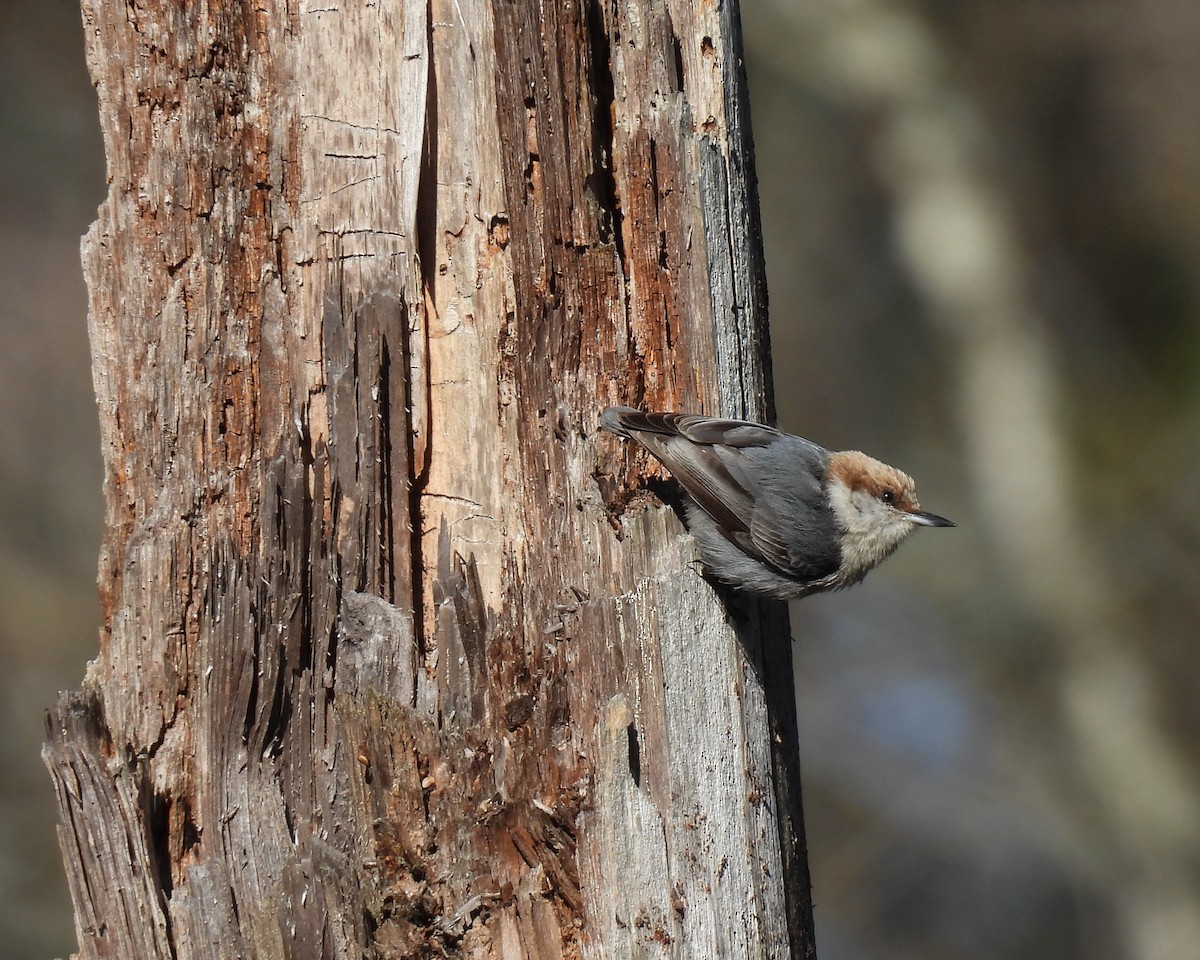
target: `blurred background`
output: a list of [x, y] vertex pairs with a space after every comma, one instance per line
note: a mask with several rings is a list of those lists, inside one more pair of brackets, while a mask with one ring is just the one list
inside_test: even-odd
[[[855, 592], [805, 599], [793, 611], [807, 823], [821, 960], [1183, 960], [1200, 945], [1200, 101], [1200, 7], [1191, 0], [754, 0], [743, 9], [769, 274], [780, 425], [832, 447], [859, 447], [917, 476], [924, 507], [959, 521], [958, 530], [921, 532]], [[104, 163], [75, 0], [6, 0], [0, 7], [0, 243], [0, 549], [0, 839], [0, 956], [23, 960], [69, 955], [75, 941], [54, 833], [53, 794], [39, 758], [43, 712], [58, 690], [76, 686], [96, 645], [95, 567], [100, 531], [100, 468], [78, 243], [104, 193]]]
[[86, 662], [97, 650], [99, 607], [95, 585], [102, 511], [100, 446], [85, 324], [86, 302], [78, 245], [106, 191], [105, 170], [96, 99], [86, 72], [80, 9], [74, 0], [0, 0], [0, 410], [0, 626], [0, 841], [0, 959], [39, 960], [68, 956], [75, 948], [74, 928], [55, 832], [55, 800], [40, 754], [45, 712], [60, 690], [78, 687]]
[[767, 255], [780, 424], [835, 448], [859, 447], [914, 474], [924, 507], [959, 521], [958, 530], [922, 531], [860, 589], [793, 605], [804, 789], [819, 950], [822, 960], [1017, 960], [1174, 960], [1200, 956], [1200, 232], [1200, 4], [1173, 1], [761, 0], [743, 5]]

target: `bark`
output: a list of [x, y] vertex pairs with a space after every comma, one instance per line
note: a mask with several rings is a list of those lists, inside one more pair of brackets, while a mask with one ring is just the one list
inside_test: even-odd
[[812, 955], [786, 609], [719, 595], [696, 573], [692, 546], [674, 513], [644, 492], [651, 464], [596, 428], [598, 411], [611, 402], [759, 416], [770, 414], [764, 292], [736, 6], [651, 2], [616, 5], [457, 0], [379, 4], [84, 2], [84, 20], [109, 161], [110, 192], [82, 246], [106, 468], [101, 647], [80, 691], [65, 696], [49, 719], [46, 758], [55, 784], [82, 957], [780, 957]]

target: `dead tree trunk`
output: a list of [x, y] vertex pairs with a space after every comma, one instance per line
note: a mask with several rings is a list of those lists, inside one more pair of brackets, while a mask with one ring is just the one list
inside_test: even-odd
[[61, 834], [83, 958], [470, 957], [482, 958], [811, 957], [786, 610], [720, 598], [695, 572], [691, 545], [674, 513], [637, 492], [650, 465], [595, 428], [606, 404], [769, 414], [763, 285], [736, 5], [469, 0], [241, 3], [84, 0], [84, 21], [108, 155], [110, 193], [83, 245], [105, 462], [107, 525], [100, 566], [102, 646], [79, 692], [65, 695], [49, 719], [46, 755], [61, 809]]

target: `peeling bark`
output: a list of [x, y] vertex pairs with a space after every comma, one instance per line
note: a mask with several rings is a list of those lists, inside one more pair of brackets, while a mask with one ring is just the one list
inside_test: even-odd
[[79, 692], [66, 694], [49, 718], [46, 755], [61, 809], [60, 831], [83, 957], [812, 957], [786, 610], [719, 595], [696, 574], [692, 546], [675, 515], [642, 493], [649, 462], [596, 430], [598, 411], [611, 402], [765, 417], [770, 411], [764, 292], [736, 11], [731, 5], [570, 4], [467, 0], [362, 5], [85, 3], [83, 12], [109, 162], [110, 193], [82, 246], [106, 471], [101, 648]]

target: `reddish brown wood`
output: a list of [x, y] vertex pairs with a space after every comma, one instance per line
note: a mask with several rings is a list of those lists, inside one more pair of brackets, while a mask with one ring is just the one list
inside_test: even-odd
[[58, 794], [82, 957], [779, 957], [812, 955], [785, 610], [720, 597], [695, 573], [693, 549], [674, 514], [640, 492], [646, 463], [595, 427], [608, 402], [765, 415], [769, 404], [762, 277], [735, 8], [653, 2], [616, 5], [453, 0], [414, 5], [88, 3], [83, 7], [108, 154], [111, 190], [84, 245], [96, 383], [107, 469], [101, 648], [80, 692], [66, 695], [50, 719], [47, 758]]

